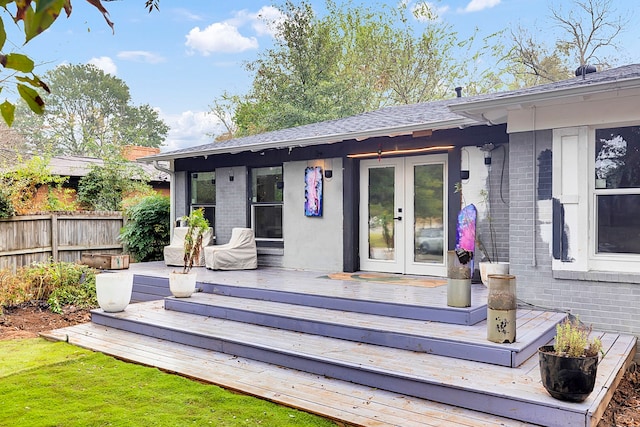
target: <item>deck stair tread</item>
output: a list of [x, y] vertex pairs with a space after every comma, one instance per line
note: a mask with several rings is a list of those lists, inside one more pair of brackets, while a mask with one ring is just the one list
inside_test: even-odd
[[[485, 411], [527, 422], [544, 424], [552, 420], [559, 425], [582, 425], [599, 407], [606, 394], [594, 393], [585, 402], [568, 404], [549, 397], [540, 383], [537, 357], [532, 357], [516, 368], [505, 367], [435, 355], [325, 337], [221, 319], [165, 310], [161, 301], [130, 305], [124, 313], [104, 313], [99, 310], [94, 311], [94, 323], [106, 323], [117, 328], [125, 327], [134, 332], [184, 343], [308, 371], [320, 375], [325, 375], [391, 391], [475, 410]], [[603, 348], [613, 357], [604, 357], [599, 366], [597, 385], [598, 389], [608, 388], [619, 380], [621, 364], [626, 364], [635, 347], [635, 338], [611, 333], [602, 333]]]
[[450, 426], [473, 427], [526, 427], [532, 424], [405, 395], [303, 372], [257, 361], [175, 343], [98, 325], [87, 323], [44, 333], [48, 339], [59, 340], [114, 356], [121, 359], [155, 367], [205, 381], [226, 388], [324, 416], [350, 425], [359, 426], [445, 427]]
[[407, 319], [304, 306], [203, 293], [198, 293], [189, 298], [166, 298], [164, 305], [166, 309], [251, 323], [291, 330], [391, 347], [508, 366], [516, 366], [536, 353], [538, 347], [547, 343], [555, 333], [555, 325], [565, 317], [564, 313], [549, 312], [526, 309], [518, 310], [517, 327], [517, 341], [511, 344], [498, 344], [486, 340], [486, 320], [464, 328], [457, 325], [438, 322]]
[[[382, 283], [331, 279], [317, 272], [276, 269], [264, 269], [243, 271], [241, 276], [232, 271], [213, 271], [201, 268], [194, 269], [197, 273], [198, 287], [204, 292], [239, 297], [287, 303], [293, 302], [321, 308], [328, 308], [414, 319], [468, 325], [477, 323], [486, 319], [487, 288], [481, 284], [472, 284], [471, 307], [455, 308], [447, 306], [447, 289], [446, 282], [440, 278], [441, 286], [426, 288], [421, 286], [407, 285], [392, 286]], [[156, 263], [145, 263], [141, 266], [133, 265], [132, 269], [136, 275], [136, 286], [134, 290], [138, 301], [147, 300], [144, 296], [145, 289], [157, 289], [162, 286], [163, 296], [170, 295], [168, 288], [168, 272], [172, 270]]]

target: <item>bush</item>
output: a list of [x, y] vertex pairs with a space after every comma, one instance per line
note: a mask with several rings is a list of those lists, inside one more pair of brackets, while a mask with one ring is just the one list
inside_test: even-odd
[[0, 197], [0, 199], [7, 198], [12, 209], [19, 215], [23, 215], [37, 212], [43, 210], [56, 210], [55, 205], [60, 201], [56, 200], [56, 195], [52, 193], [46, 201], [39, 200], [37, 196], [39, 188], [44, 185], [62, 192], [62, 185], [67, 181], [68, 177], [64, 177], [53, 175], [49, 167], [49, 159], [35, 156], [24, 162], [20, 157], [18, 160], [18, 167], [10, 170], [4, 173], [0, 176], [0, 183], [4, 195]]
[[122, 229], [119, 238], [123, 243], [127, 252], [132, 255], [135, 260], [141, 262], [163, 260], [163, 247], [168, 245], [170, 240], [170, 202], [168, 197], [159, 195], [146, 196], [137, 204], [129, 208], [124, 212], [128, 222]]
[[97, 306], [97, 301], [95, 285], [95, 270], [85, 265], [66, 262], [44, 262], [21, 268], [14, 274], [6, 270], [0, 271], [0, 307], [13, 306], [29, 301], [47, 301], [50, 310], [55, 313], [61, 313], [64, 305], [73, 305], [79, 308], [93, 308]]
[[148, 178], [140, 166], [120, 159], [105, 159], [104, 166], [92, 165], [89, 173], [80, 180], [77, 193], [79, 201], [86, 207], [92, 210], [111, 211], [121, 210], [123, 200], [128, 194], [148, 192], [151, 188], [146, 182]]
[[0, 218], [9, 218], [15, 215], [15, 211], [12, 203], [10, 199], [10, 195], [4, 188], [0, 188]]

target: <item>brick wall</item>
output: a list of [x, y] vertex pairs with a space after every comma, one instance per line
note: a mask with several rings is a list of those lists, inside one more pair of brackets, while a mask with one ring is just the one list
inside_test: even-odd
[[[593, 325], [595, 329], [640, 335], [640, 314], [638, 307], [640, 300], [640, 276], [625, 274], [607, 274], [572, 272], [552, 272], [551, 261], [551, 232], [552, 216], [550, 195], [551, 171], [549, 164], [552, 146], [552, 131], [539, 131], [535, 133], [529, 132], [510, 135], [509, 153], [510, 161], [509, 173], [510, 189], [510, 228], [509, 232], [510, 272], [516, 276], [518, 297], [526, 302], [550, 309], [570, 309], [573, 314], [579, 315], [582, 321]], [[537, 166], [535, 175], [533, 168], [534, 161]]]
[[[226, 243], [230, 240], [232, 228], [237, 227], [250, 227], [247, 223], [248, 202], [247, 197], [247, 171], [246, 167], [240, 166], [230, 168], [216, 168], [216, 222], [215, 226], [216, 244], [222, 244]], [[230, 172], [233, 171], [233, 181], [230, 181]]]
[[126, 146], [122, 148], [122, 155], [125, 159], [130, 161], [134, 161], [142, 157], [149, 156], [160, 153], [160, 149], [158, 148], [139, 146]]

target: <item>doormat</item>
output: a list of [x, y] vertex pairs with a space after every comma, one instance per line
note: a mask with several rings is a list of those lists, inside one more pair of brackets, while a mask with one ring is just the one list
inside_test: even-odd
[[331, 273], [325, 276], [320, 276], [323, 278], [329, 278], [335, 280], [372, 282], [377, 283], [404, 285], [420, 286], [432, 288], [442, 286], [447, 284], [447, 280], [437, 279], [421, 278], [413, 276], [405, 276], [392, 274], [376, 273], [349, 273], [342, 272], [338, 273]]

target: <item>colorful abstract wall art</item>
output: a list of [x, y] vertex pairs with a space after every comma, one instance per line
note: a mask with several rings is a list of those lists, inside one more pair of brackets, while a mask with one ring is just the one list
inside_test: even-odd
[[311, 217], [322, 217], [323, 197], [323, 180], [322, 169], [319, 165], [314, 167], [307, 167], [305, 170], [305, 206], [304, 204], [305, 215]]

